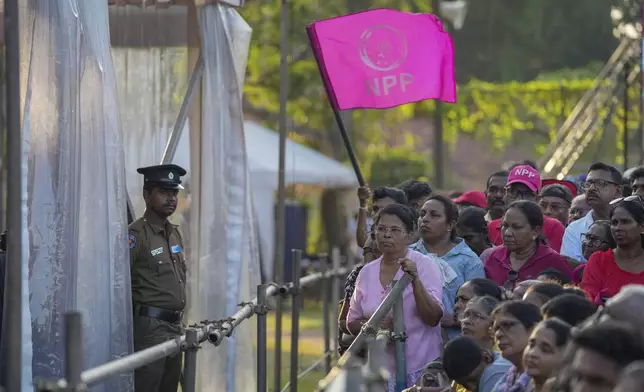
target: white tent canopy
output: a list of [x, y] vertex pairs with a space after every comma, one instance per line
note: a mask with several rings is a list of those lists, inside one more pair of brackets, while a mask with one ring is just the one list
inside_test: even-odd
[[[279, 145], [279, 134], [254, 122], [245, 121], [245, 135], [246, 149], [250, 172], [254, 206], [259, 234], [263, 275], [272, 278], [273, 267], [275, 234], [275, 201], [278, 182]], [[312, 149], [287, 139], [285, 159], [285, 184], [290, 185], [299, 184], [318, 185], [330, 188], [344, 188], [357, 186], [357, 180], [353, 171], [347, 166]]]
[[[285, 168], [286, 184], [302, 184], [317, 185], [331, 188], [352, 187], [357, 185], [356, 177], [351, 168], [310, 148], [287, 139], [286, 146], [286, 163]], [[246, 149], [250, 171], [253, 176], [265, 176], [270, 180], [274, 180], [277, 187], [277, 178], [279, 158], [279, 134], [252, 121], [245, 121]]]
[[[244, 128], [247, 158], [249, 167], [253, 196], [254, 210], [256, 214], [257, 227], [259, 232], [262, 266], [265, 276], [272, 276], [274, 251], [275, 227], [274, 207], [278, 182], [279, 146], [279, 134], [253, 121], [244, 121]], [[329, 188], [347, 188], [359, 186], [356, 177], [351, 168], [308, 147], [287, 139], [286, 146], [285, 177], [286, 185], [302, 184], [309, 185], [317, 185]], [[187, 124], [181, 137], [173, 163], [190, 168], [189, 134]], [[188, 173], [186, 180], [190, 182]]]

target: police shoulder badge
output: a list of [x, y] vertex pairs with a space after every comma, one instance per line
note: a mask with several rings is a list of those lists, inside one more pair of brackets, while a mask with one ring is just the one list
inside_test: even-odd
[[128, 242], [130, 250], [131, 249], [133, 249], [136, 245], [136, 236], [134, 233], [130, 233], [129, 236]]

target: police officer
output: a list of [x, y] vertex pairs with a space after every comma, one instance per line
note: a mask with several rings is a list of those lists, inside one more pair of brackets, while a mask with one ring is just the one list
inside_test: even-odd
[[[140, 168], [136, 171], [144, 176], [143, 196], [146, 206], [145, 214], [129, 226], [129, 237], [132, 289], [134, 336], [134, 350], [139, 351], [182, 335], [182, 317], [186, 302], [186, 274], [187, 268], [184, 253], [184, 243], [178, 228], [167, 220], [176, 210], [178, 191], [183, 189], [180, 177], [186, 175], [186, 170], [176, 165], [171, 164]], [[182, 361], [181, 354], [175, 354], [152, 363], [135, 371], [135, 392], [176, 392], [180, 378]]]

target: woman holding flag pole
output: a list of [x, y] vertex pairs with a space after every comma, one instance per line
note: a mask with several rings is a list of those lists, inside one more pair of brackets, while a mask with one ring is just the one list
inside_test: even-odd
[[[363, 108], [384, 109], [429, 99], [436, 99], [451, 103], [456, 102], [456, 91], [453, 42], [437, 16], [429, 14], [414, 14], [386, 9], [376, 9], [316, 22], [307, 27], [308, 36], [343, 140], [360, 186], [366, 185], [341, 116], [340, 110]], [[441, 328], [438, 324], [443, 313], [442, 304], [443, 278], [436, 264], [427, 256], [407, 248], [414, 226], [414, 215], [408, 207], [393, 203], [381, 211], [374, 225], [377, 245], [383, 255], [365, 266], [358, 275], [347, 318], [347, 329], [353, 334], [359, 333], [362, 324], [377, 307], [386, 294], [388, 283], [404, 271], [415, 277], [414, 282], [403, 294], [403, 314], [406, 337], [407, 387], [414, 385], [427, 364], [440, 356], [442, 344]], [[403, 389], [393, 377], [388, 384], [388, 392], [399, 392]], [[395, 369], [395, 364], [389, 363], [390, 370]]]
[[[377, 244], [382, 256], [363, 267], [358, 276], [347, 316], [347, 330], [354, 335], [359, 334], [364, 323], [370, 318], [393, 287], [392, 282], [401, 278], [404, 271], [412, 276], [412, 284], [405, 289], [402, 296], [403, 317], [406, 335], [404, 359], [407, 369], [407, 383], [400, 390], [413, 385], [419, 379], [428, 363], [440, 357], [442, 344], [440, 321], [443, 314], [441, 297], [443, 288], [442, 275], [436, 263], [427, 256], [406, 248], [415, 224], [414, 213], [407, 205], [391, 204], [384, 208], [379, 214], [374, 223]], [[388, 391], [393, 392], [397, 389], [395, 374], [396, 364], [394, 352], [394, 343], [389, 343], [386, 363], [391, 376], [388, 382]], [[381, 329], [393, 329], [391, 313], [381, 325]]]

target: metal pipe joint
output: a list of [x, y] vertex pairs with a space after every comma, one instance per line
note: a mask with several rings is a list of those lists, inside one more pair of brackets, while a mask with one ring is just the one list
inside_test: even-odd
[[[197, 350], [201, 348], [199, 340], [199, 334], [200, 328], [188, 327], [185, 332], [186, 338], [182, 346], [183, 351], [193, 350]], [[182, 339], [178, 338], [180, 342], [180, 340]]]
[[278, 287], [278, 294], [283, 297], [285, 298], [291, 296], [296, 296], [301, 294], [302, 293], [302, 289], [298, 287], [297, 289], [293, 284], [294, 283], [289, 283]]
[[267, 314], [269, 310], [269, 306], [265, 304], [255, 304], [253, 307], [253, 313], [259, 316], [261, 315], [262, 316]]
[[397, 333], [392, 331], [390, 339], [394, 341], [398, 341], [405, 342], [408, 336], [406, 332]]
[[223, 340], [225, 336], [223, 334], [219, 329], [213, 328], [209, 328], [209, 331], [207, 335], [207, 340], [212, 344], [215, 346], [219, 346]]
[[[255, 303], [251, 302], [247, 305], [252, 305], [252, 309], [254, 314], [258, 316], [263, 316], [267, 314], [271, 307], [265, 302], [269, 299], [267, 298], [279, 293], [280, 286], [279, 286], [274, 283], [269, 283], [265, 285], [258, 285], [258, 291], [257, 300]], [[260, 291], [262, 297], [260, 301]], [[262, 293], [261, 290], [265, 290]], [[240, 305], [245, 305], [244, 303]]]
[[233, 323], [234, 319], [231, 318], [223, 320], [217, 322], [213, 322], [211, 327], [209, 329], [208, 338], [207, 338], [210, 343], [216, 346], [219, 346], [225, 337], [229, 337], [231, 335], [234, 328]]
[[362, 334], [366, 337], [375, 337], [378, 331], [379, 330], [374, 327], [368, 322], [362, 325], [360, 334]]

